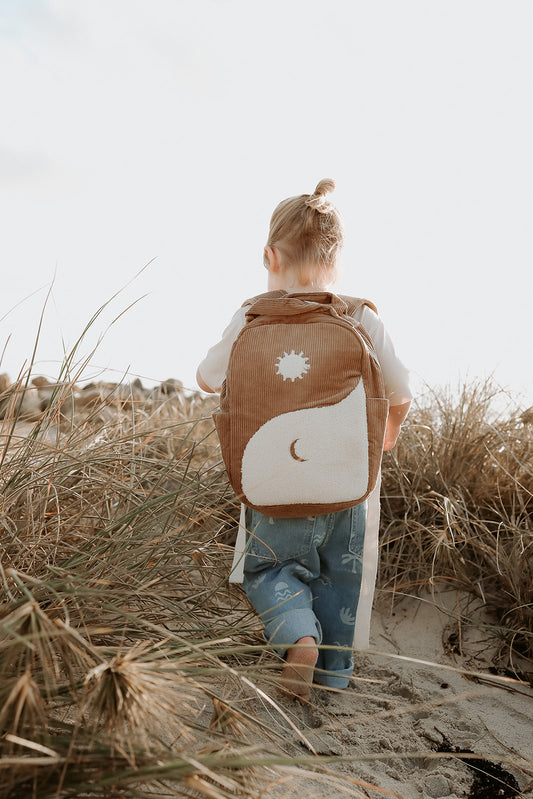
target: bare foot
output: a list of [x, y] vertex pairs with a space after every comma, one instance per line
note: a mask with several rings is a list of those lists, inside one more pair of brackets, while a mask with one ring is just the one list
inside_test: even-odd
[[312, 683], [314, 670], [318, 657], [318, 650], [315, 638], [308, 636], [301, 638], [287, 650], [286, 662], [283, 668], [281, 676], [278, 682], [278, 687], [281, 692], [287, 695], [304, 699], [309, 697]]

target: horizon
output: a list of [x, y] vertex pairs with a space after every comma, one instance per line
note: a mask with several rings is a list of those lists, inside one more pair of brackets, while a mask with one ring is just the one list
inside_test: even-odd
[[46, 295], [54, 282], [44, 319], [34, 373], [53, 379], [63, 358], [98, 308], [119, 292], [88, 332], [79, 357], [91, 351], [105, 331], [89, 374], [138, 376], [155, 384], [172, 377], [194, 390], [196, 367], [244, 299], [267, 289], [262, 254], [272, 209], [285, 197], [312, 192], [319, 179], [332, 176], [338, 186], [332, 197], [345, 221], [346, 241], [339, 293], [363, 296], [375, 302], [399, 354], [419, 385], [448, 386], [489, 376], [525, 404], [533, 403], [530, 357], [529, 290], [531, 286], [533, 207], [533, 107], [531, 103], [533, 5], [521, 0], [509, 6], [495, 0], [430, 4], [417, 0], [376, 4], [335, 0], [326, 8], [316, 0], [274, 0], [267, 8], [239, 0], [198, 0], [197, 4], [158, 0], [155, 6], [130, 1], [30, 0], [0, 9], [0, 88], [6, 120], [0, 135], [0, 211], [4, 224], [0, 247], [3, 287], [0, 315], [0, 369], [13, 379], [31, 356]]

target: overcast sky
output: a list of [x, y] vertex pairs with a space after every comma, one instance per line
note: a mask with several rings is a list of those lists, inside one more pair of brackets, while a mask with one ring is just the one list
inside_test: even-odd
[[97, 320], [81, 346], [80, 358], [89, 352], [111, 321], [142, 296], [106, 333], [84, 377], [118, 377], [127, 370], [149, 381], [174, 377], [193, 387], [196, 366], [244, 298], [267, 289], [262, 253], [272, 209], [283, 197], [312, 191], [320, 178], [333, 176], [338, 186], [333, 198], [344, 217], [347, 235], [341, 291], [374, 300], [402, 358], [419, 383], [456, 385], [459, 375], [473, 378], [493, 372], [501, 384], [533, 401], [531, 315], [533, 228], [533, 4], [528, 0], [267, 0], [0, 0], [0, 267], [3, 273], [0, 312], [0, 370], [14, 377], [31, 354], [48, 288], [55, 281], [45, 313], [34, 373], [56, 376], [64, 348], [70, 349], [95, 311], [151, 261], [146, 270], [119, 294]]

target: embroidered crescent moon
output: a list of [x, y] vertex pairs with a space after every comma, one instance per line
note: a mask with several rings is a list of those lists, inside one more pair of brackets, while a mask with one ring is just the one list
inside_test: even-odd
[[306, 459], [300, 457], [296, 454], [295, 449], [296, 442], [300, 439], [296, 438], [290, 445], [290, 453], [293, 459], [297, 461], [302, 462], [306, 461]]

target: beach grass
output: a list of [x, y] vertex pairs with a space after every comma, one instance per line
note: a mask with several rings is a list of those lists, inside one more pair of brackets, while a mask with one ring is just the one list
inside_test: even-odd
[[457, 391], [430, 390], [416, 401], [396, 450], [384, 455], [381, 536], [382, 548], [380, 585], [395, 592], [412, 592], [423, 586], [452, 585], [478, 600], [494, 617], [493, 638], [498, 641], [497, 661], [503, 667], [509, 666], [517, 653], [532, 662], [533, 654], [533, 411], [515, 406], [510, 398], [490, 380], [462, 384]]
[[[35, 385], [25, 372], [0, 395], [0, 524], [1, 528], [0, 603], [0, 795], [5, 797], [166, 796], [215, 797], [264, 795], [266, 785], [278, 796], [290, 795], [290, 781], [301, 774], [334, 786], [339, 795], [363, 796], [361, 783], [329, 772], [298, 725], [276, 700], [272, 688], [279, 662], [261, 641], [260, 625], [239, 588], [227, 583], [239, 508], [225, 476], [210, 414], [217, 401], [170, 383], [148, 393], [138, 384], [83, 386], [83, 369], [69, 356], [54, 385]], [[380, 590], [394, 594], [413, 593], [426, 586], [453, 585], [481, 600], [494, 615], [497, 666], [513, 668], [515, 654], [527, 665], [533, 657], [532, 564], [533, 536], [531, 521], [533, 426], [525, 410], [496, 413], [497, 389], [489, 382], [463, 386], [459, 392], [429, 392], [413, 409], [396, 450], [384, 458]], [[42, 404], [28, 412], [23, 400], [33, 391]], [[287, 753], [287, 737], [301, 745], [303, 754]], [[268, 725], [253, 703], [270, 713]]]

